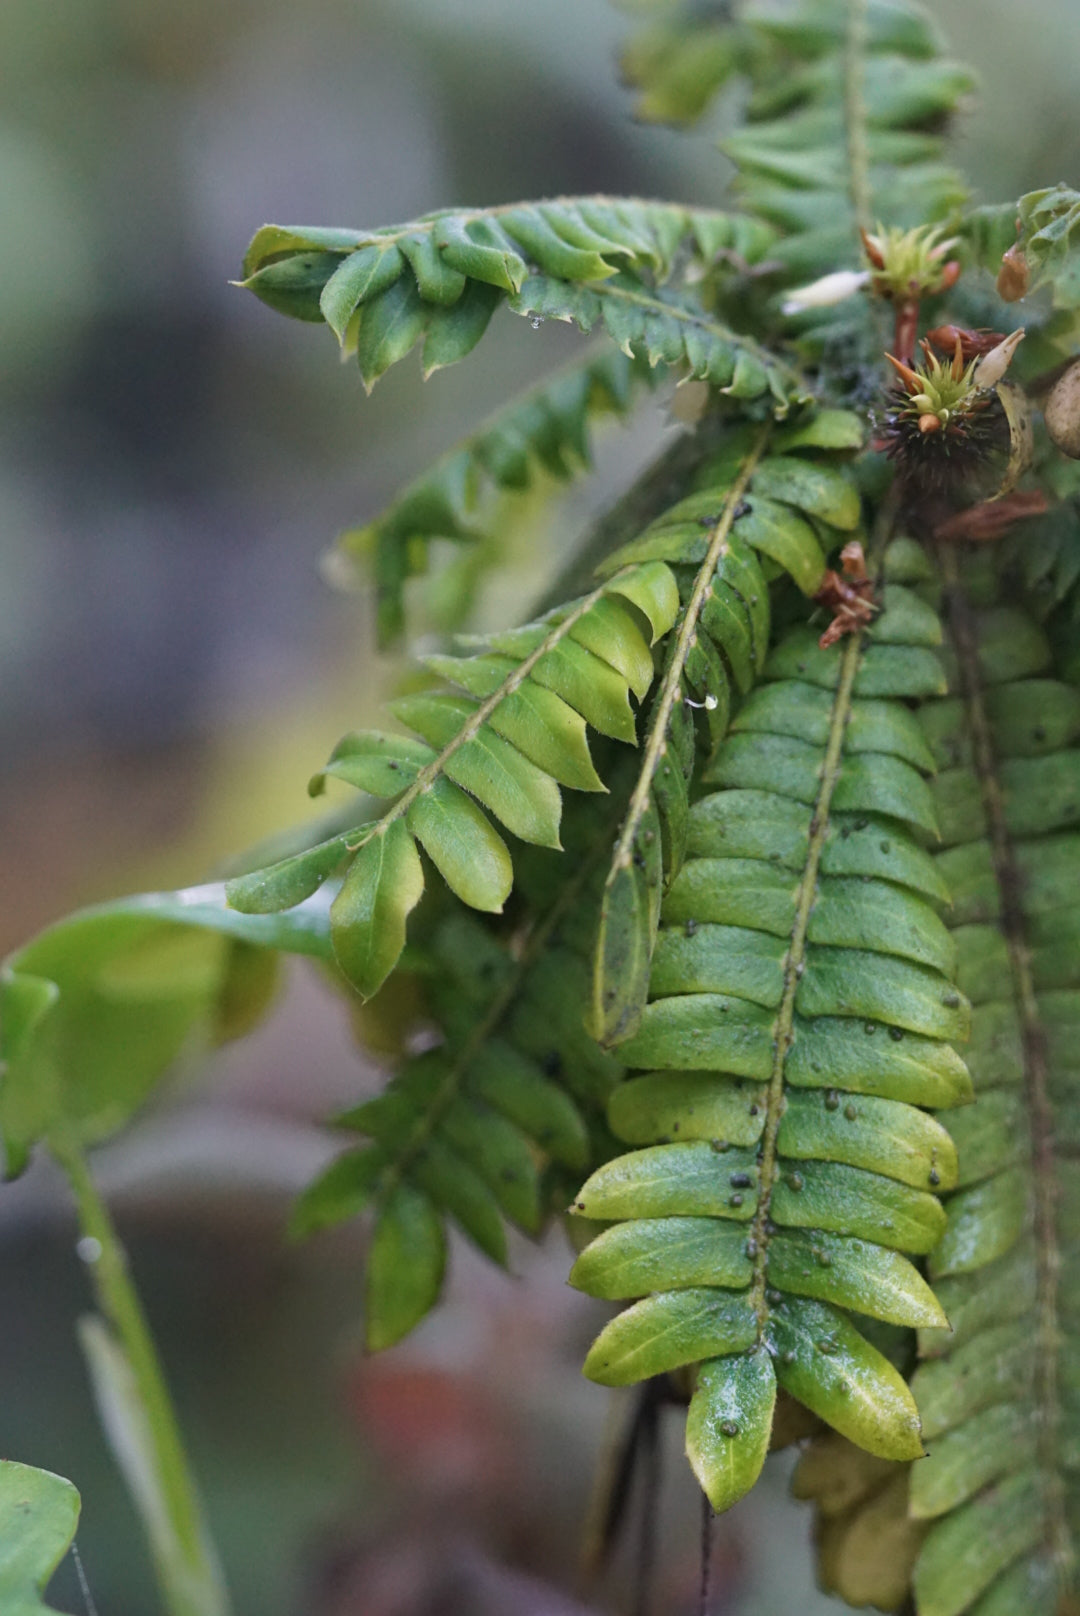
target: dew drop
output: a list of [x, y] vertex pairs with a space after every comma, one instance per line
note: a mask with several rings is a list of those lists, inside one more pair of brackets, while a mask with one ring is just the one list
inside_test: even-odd
[[796, 1172], [787, 1175], [786, 1181], [789, 1187], [793, 1192], [797, 1193], [802, 1191], [804, 1183], [802, 1175]]
[[880, 842], [880, 849], [882, 853], [887, 854], [891, 853], [891, 842], [887, 839], [885, 839]]
[[738, 1437], [740, 1428], [738, 1424], [732, 1420], [726, 1420], [721, 1423], [721, 1430], [724, 1435], [730, 1438]]
[[100, 1240], [96, 1236], [87, 1235], [80, 1238], [76, 1243], [75, 1249], [78, 1256], [83, 1262], [91, 1265], [97, 1263], [102, 1256], [103, 1248]]
[[844, 1113], [845, 1117], [848, 1121], [852, 1121], [856, 1120], [858, 1113], [854, 1104], [849, 1102], [844, 1108]]
[[928, 1177], [928, 1181], [931, 1187], [935, 1187], [939, 1186], [941, 1182], [941, 1178], [940, 1174], [936, 1168], [931, 1168]]
[[736, 1172], [730, 1176], [730, 1184], [732, 1188], [747, 1188], [751, 1186], [752, 1182], [750, 1174], [746, 1172]]
[[836, 1111], [839, 1107], [840, 1102], [838, 1092], [834, 1089], [830, 1089], [826, 1091], [824, 1099], [825, 1108], [830, 1111]]
[[876, 1031], [876, 1024], [872, 1022], [868, 1021], [864, 1023], [864, 1031], [868, 1036], [872, 1036]]
[[892, 1040], [896, 1042], [902, 1041], [904, 1037], [904, 1032], [902, 1028], [896, 1027], [890, 1027], [889, 1031], [889, 1035]]
[[792, 1365], [796, 1360], [796, 1352], [792, 1349], [786, 1349], [781, 1356], [781, 1362], [786, 1365]]
[[729, 1205], [734, 1208], [740, 1208], [744, 1202], [744, 1196], [740, 1193], [735, 1193], [729, 1197]]

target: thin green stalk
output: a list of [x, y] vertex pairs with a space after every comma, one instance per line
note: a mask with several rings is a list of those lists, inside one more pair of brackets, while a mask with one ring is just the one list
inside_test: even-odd
[[96, 1187], [81, 1147], [68, 1134], [49, 1136], [49, 1148], [68, 1179], [74, 1197], [87, 1265], [102, 1318], [84, 1320], [81, 1334], [106, 1431], [147, 1532], [167, 1616], [229, 1616], [229, 1598], [206, 1529], [176, 1416], [147, 1321], [129, 1272], [127, 1258], [107, 1208]]

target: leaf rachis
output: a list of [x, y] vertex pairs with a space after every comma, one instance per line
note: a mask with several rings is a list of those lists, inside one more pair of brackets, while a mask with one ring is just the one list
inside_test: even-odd
[[681, 683], [687, 658], [693, 645], [702, 611], [718, 564], [724, 552], [750, 480], [766, 448], [772, 425], [765, 428], [743, 463], [726, 497], [723, 509], [712, 532], [705, 558], [697, 574], [690, 597], [678, 629], [653, 712], [641, 767], [615, 849], [607, 883], [609, 889], [621, 870], [630, 867], [636, 838], [649, 801], [655, 775], [668, 742], [668, 730], [675, 705], [681, 694]]

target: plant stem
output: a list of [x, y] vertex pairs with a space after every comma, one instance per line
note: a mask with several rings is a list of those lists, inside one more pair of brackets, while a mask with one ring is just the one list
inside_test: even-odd
[[229, 1616], [229, 1599], [207, 1532], [172, 1402], [144, 1312], [130, 1275], [127, 1257], [107, 1208], [96, 1187], [82, 1149], [70, 1135], [56, 1133], [47, 1140], [53, 1157], [66, 1175], [74, 1197], [82, 1239], [88, 1242], [87, 1264], [107, 1332], [93, 1319], [83, 1334], [107, 1431], [148, 1535], [162, 1598], [169, 1616]]

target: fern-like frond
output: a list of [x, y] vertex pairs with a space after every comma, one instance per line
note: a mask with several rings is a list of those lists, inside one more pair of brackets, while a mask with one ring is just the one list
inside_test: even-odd
[[[478, 560], [499, 555], [504, 547], [506, 514], [495, 494], [523, 492], [533, 486], [539, 472], [564, 482], [591, 463], [590, 427], [599, 416], [625, 417], [638, 391], [653, 386], [659, 371], [646, 362], [606, 348], [565, 367], [498, 412], [403, 489], [372, 522], [343, 534], [338, 542], [345, 555], [370, 564], [376, 592], [376, 627], [381, 646], [398, 640], [405, 626], [404, 590], [407, 580], [428, 571], [430, 541], [449, 540], [467, 547], [461, 570], [469, 569], [468, 595], [474, 586]], [[460, 609], [445, 627], [461, 628]]]
[[948, 1134], [927, 1112], [968, 1099], [971, 1080], [948, 1040], [966, 1036], [969, 1009], [952, 982], [956, 950], [932, 906], [946, 891], [919, 839], [934, 835], [933, 803], [924, 776], [933, 763], [907, 702], [944, 690], [938, 618], [906, 586], [887, 582], [881, 618], [840, 649], [822, 650], [811, 628], [796, 627], [772, 650], [764, 680], [741, 708], [707, 778], [722, 788], [691, 809], [688, 859], [667, 895], [641, 1029], [618, 1052], [638, 1074], [618, 1087], [608, 1107], [613, 1131], [637, 1149], [594, 1174], [575, 1203], [579, 1213], [615, 1224], [582, 1254], [572, 1277], [584, 1290], [613, 1299], [646, 1296], [605, 1328], [588, 1355], [586, 1373], [616, 1385], [700, 1361], [686, 1432], [691, 1462], [715, 1508], [727, 1507], [753, 1484], [767, 1449], [777, 1383], [869, 1452], [896, 1459], [921, 1452], [916, 1408], [900, 1375], [860, 1331], [849, 1312], [909, 1325], [945, 1323], [941, 1309], [907, 1255], [929, 1252], [940, 1239], [945, 1217], [934, 1191], [952, 1184], [956, 1159]]
[[[864, 264], [857, 231], [877, 224], [908, 229], [948, 218], [967, 197], [960, 175], [945, 162], [944, 129], [974, 81], [967, 70], [940, 58], [937, 35], [923, 8], [903, 0], [804, 0], [789, 11], [766, 15], [758, 26], [764, 47], [755, 61], [746, 125], [722, 144], [738, 167], [737, 189], [745, 207], [777, 228], [783, 238], [769, 252], [795, 280], [803, 281]], [[850, 364], [865, 364], [879, 341], [865, 300], [850, 297], [834, 306], [812, 306], [795, 318], [803, 341], [813, 353], [825, 346], [835, 360], [837, 345], [851, 344]]]
[[945, 850], [935, 863], [954, 896], [950, 922], [959, 957], [959, 979], [974, 1005], [969, 1061], [978, 1101], [969, 1114], [948, 1120], [959, 1158], [958, 1185], [947, 1203], [948, 1231], [929, 1262], [952, 1331], [921, 1330], [923, 1363], [913, 1380], [930, 1457], [911, 1472], [911, 1505], [916, 1518], [932, 1523], [914, 1574], [919, 1616], [957, 1616], [971, 1609], [1020, 1616], [1055, 1616], [1075, 1582], [1076, 1495], [1073, 1476], [1080, 1416], [1075, 1396], [1076, 1317], [1072, 1251], [1077, 1233], [1073, 1080], [1080, 999], [1080, 694], [1052, 678], [1050, 645], [1034, 622], [1012, 606], [996, 605], [985, 559], [942, 550], [953, 667], [949, 698], [924, 710], [922, 725], [941, 767], [933, 788]]
[[[570, 822], [572, 849], [552, 866], [553, 854], [534, 854], [537, 870], [525, 873], [526, 901], [509, 932], [455, 906], [445, 906], [412, 958], [417, 993], [400, 1012], [401, 972], [388, 1014], [410, 1025], [438, 1035], [438, 1046], [406, 1060], [379, 1096], [341, 1115], [337, 1124], [369, 1141], [344, 1153], [306, 1191], [295, 1210], [294, 1233], [309, 1234], [371, 1209], [375, 1215], [366, 1270], [365, 1328], [369, 1350], [387, 1348], [408, 1333], [439, 1299], [446, 1254], [446, 1220], [453, 1220], [490, 1259], [506, 1263], [506, 1221], [535, 1236], [553, 1210], [561, 1210], [582, 1169], [610, 1153], [603, 1108], [622, 1071], [614, 1056], [601, 1051], [584, 1031], [585, 962], [602, 870], [596, 859], [596, 814], [583, 815], [584, 802]], [[379, 1027], [381, 994], [364, 1011], [360, 1034]]]
[[406, 921], [425, 889], [418, 842], [456, 896], [476, 909], [499, 912], [514, 883], [508, 846], [482, 810], [486, 809], [523, 842], [559, 847], [560, 785], [587, 792], [605, 789], [590, 760], [585, 726], [632, 744], [637, 736], [630, 694], [643, 701], [654, 679], [651, 642], [667, 634], [678, 611], [678, 591], [672, 572], [660, 562], [625, 567], [585, 597], [521, 628], [489, 637], [480, 655], [428, 659], [433, 670], [456, 687], [456, 691], [426, 691], [397, 699], [391, 711], [420, 738], [370, 731], [344, 737], [310, 787], [316, 795], [332, 777], [393, 804], [380, 818], [272, 867], [239, 877], [228, 884], [229, 902], [244, 913], [270, 913], [306, 898], [348, 859], [347, 870], [330, 912], [334, 950], [341, 969], [364, 997], [374, 994], [393, 968], [404, 946]]
[[800, 458], [829, 441], [844, 449], [859, 443], [862, 429], [856, 417], [835, 412], [787, 433], [794, 455], [768, 454], [772, 428], [734, 434], [719, 456], [706, 460], [697, 473], [698, 489], [604, 564], [610, 570], [636, 559], [663, 559], [677, 571], [683, 606], [652, 707], [640, 771], [614, 853], [601, 911], [590, 1022], [595, 1037], [610, 1045], [636, 1032], [645, 1005], [662, 892], [681, 868], [687, 837], [689, 790], [697, 762], [692, 710], [703, 708], [713, 748], [726, 732], [732, 704], [751, 689], [763, 670], [771, 638], [770, 576], [783, 569], [808, 596], [821, 585], [826, 552], [858, 527], [861, 507], [855, 487], [827, 461]]
[[625, 352], [635, 351], [651, 363], [676, 363], [743, 398], [771, 394], [782, 408], [803, 393], [796, 373], [750, 338], [737, 335], [703, 304], [679, 269], [694, 256], [710, 266], [724, 249], [751, 263], [766, 254], [772, 233], [753, 220], [719, 212], [632, 200], [589, 197], [471, 210], [449, 210], [400, 226], [364, 233], [267, 226], [256, 233], [245, 257], [243, 284], [280, 313], [329, 324], [347, 351], [354, 348], [367, 389], [421, 340], [425, 376], [464, 357], [479, 341], [500, 301], [523, 316], [574, 321], [586, 332], [599, 324]]

